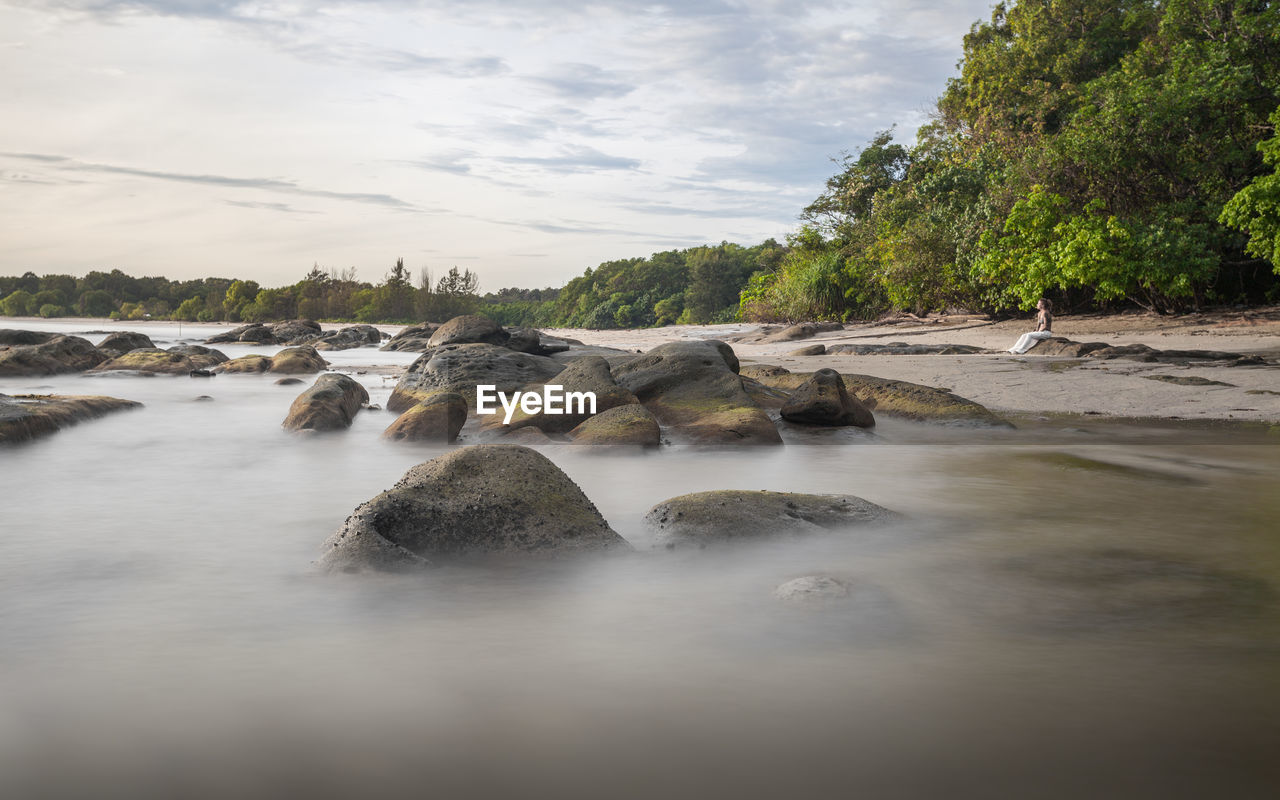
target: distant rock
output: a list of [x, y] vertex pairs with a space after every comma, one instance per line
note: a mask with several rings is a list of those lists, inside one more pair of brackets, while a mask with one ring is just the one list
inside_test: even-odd
[[382, 339], [382, 334], [377, 328], [371, 325], [357, 325], [342, 328], [338, 330], [323, 333], [318, 336], [307, 339], [303, 343], [311, 346], [320, 351], [333, 350], [342, 350], [379, 345]]
[[137, 349], [153, 349], [157, 347], [150, 338], [142, 333], [127, 331], [123, 331], [110, 334], [97, 344], [98, 349], [113, 358]]
[[957, 344], [912, 344], [897, 342], [885, 344], [836, 344], [827, 348], [827, 354], [866, 355], [964, 355], [990, 352], [980, 347]]
[[766, 326], [756, 331], [734, 337], [732, 341], [747, 343], [774, 343], [794, 341], [810, 338], [820, 333], [841, 330], [845, 327], [841, 324], [834, 322], [805, 322], [791, 325], [786, 327], [772, 326]]
[[549, 336], [533, 328], [514, 328], [509, 331], [509, 338], [505, 344], [508, 348], [518, 351], [538, 355], [548, 356], [569, 350], [571, 345], [569, 341]]
[[0, 377], [15, 376], [38, 376], [85, 371], [108, 360], [108, 355], [100, 351], [85, 339], [74, 336], [57, 335], [41, 343], [26, 345], [0, 345]]
[[828, 351], [826, 345], [820, 344], [814, 344], [791, 351], [788, 355], [793, 356], [801, 357], [821, 355], [827, 354]]
[[1159, 381], [1177, 385], [1190, 386], [1210, 386], [1233, 387], [1236, 385], [1225, 382], [1208, 379], [1200, 376], [1147, 375], [1142, 375], [1144, 379]]
[[302, 379], [291, 377], [277, 379], [274, 383], [276, 385], [283, 386], [296, 385], [304, 383]]
[[270, 325], [270, 331], [276, 342], [282, 344], [290, 345], [303, 343], [310, 339], [323, 334], [322, 328], [317, 321], [306, 319], [293, 320], [278, 322]]
[[349, 428], [356, 414], [370, 398], [363, 386], [349, 376], [337, 373], [327, 373], [318, 377], [314, 384], [295, 399], [283, 424], [284, 429], [291, 431], [325, 431]]
[[470, 406], [474, 408], [476, 384], [496, 385], [498, 391], [510, 393], [533, 383], [544, 383], [561, 372], [563, 366], [549, 358], [516, 352], [493, 344], [473, 343], [447, 345], [434, 348], [421, 356], [407, 369], [394, 390], [387, 404], [389, 410], [402, 412], [438, 391], [453, 391], [463, 395]]
[[153, 347], [133, 350], [118, 356], [94, 368], [92, 372], [131, 371], [156, 375], [188, 375], [198, 368], [190, 358], [180, 353], [171, 352]]
[[389, 340], [381, 349], [385, 351], [395, 351], [424, 352], [430, 348], [429, 342], [431, 337], [441, 325], [431, 323], [421, 323], [404, 329]]
[[43, 344], [64, 335], [59, 333], [34, 331], [22, 329], [0, 329], [0, 346], [14, 346]]
[[689, 442], [711, 444], [781, 444], [781, 438], [773, 422], [746, 392], [738, 375], [739, 363], [731, 348], [723, 342], [709, 340], [673, 342], [661, 345], [614, 368], [613, 373], [618, 385], [631, 391], [674, 437]]
[[219, 373], [265, 373], [271, 368], [271, 357], [259, 355], [247, 355], [229, 360], [216, 366], [213, 371]]
[[452, 392], [440, 392], [429, 397], [405, 411], [383, 432], [383, 438], [398, 441], [422, 441], [451, 443], [455, 441], [467, 418], [467, 401], [462, 395]]
[[452, 344], [482, 343], [497, 345], [505, 345], [510, 337], [509, 333], [493, 320], [479, 315], [463, 315], [454, 318], [440, 326], [431, 337], [429, 343], [432, 348]]
[[646, 523], [654, 529], [658, 544], [677, 545], [701, 545], [729, 541], [759, 539], [777, 536], [802, 534], [892, 522], [902, 518], [897, 513], [853, 495], [821, 495], [764, 491], [730, 491], [701, 492], [672, 498], [654, 506], [645, 516]]
[[216, 335], [206, 340], [204, 344], [233, 343], [272, 344], [289, 344], [296, 340], [302, 340], [315, 337], [322, 333], [321, 325], [312, 320], [292, 320], [272, 324], [260, 323], [252, 323], [241, 326], [225, 333]]
[[810, 378], [794, 389], [789, 399], [781, 408], [781, 416], [789, 422], [812, 425], [874, 427], [875, 421], [871, 411], [855, 397], [849, 394], [840, 374], [832, 369], [821, 369], [811, 374]]
[[12, 396], [0, 394], [0, 445], [13, 444], [49, 434], [83, 420], [96, 418], [115, 411], [141, 407], [141, 403], [109, 397], [96, 396], [23, 395]]
[[218, 350], [198, 345], [182, 345], [168, 348], [168, 352], [181, 354], [188, 358], [200, 369], [206, 369], [229, 360], [225, 354]]
[[324, 370], [329, 366], [313, 347], [303, 345], [280, 350], [275, 356], [248, 355], [229, 360], [214, 367], [213, 372], [240, 373], [262, 373], [266, 372], [286, 374], [313, 374]]
[[520, 445], [493, 444], [464, 447], [412, 468], [394, 487], [356, 508], [338, 532], [327, 540], [318, 566], [329, 572], [396, 571], [497, 557], [548, 557], [629, 548], [624, 539], [612, 530], [580, 488], [545, 456]]
[[1062, 356], [1103, 360], [1124, 359], [1150, 363], [1166, 363], [1183, 364], [1191, 362], [1234, 362], [1230, 365], [1259, 365], [1269, 363], [1266, 359], [1250, 354], [1226, 351], [1194, 350], [1162, 350], [1138, 343], [1119, 345], [1112, 345], [1102, 342], [1077, 342], [1061, 337], [1052, 337], [1041, 341], [1026, 355], [1043, 356]]
[[661, 443], [661, 430], [658, 422], [651, 412], [639, 404], [617, 406], [587, 419], [568, 433], [568, 438], [576, 445], [622, 445], [656, 447]]

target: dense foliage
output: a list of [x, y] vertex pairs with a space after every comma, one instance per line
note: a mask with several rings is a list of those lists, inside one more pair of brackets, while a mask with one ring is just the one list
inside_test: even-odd
[[401, 260], [378, 285], [317, 268], [295, 285], [265, 290], [252, 281], [213, 278], [186, 282], [130, 277], [120, 272], [0, 278], [0, 310], [7, 315], [157, 317], [191, 320], [252, 321], [293, 317], [394, 322], [437, 320], [477, 309], [505, 324], [605, 328], [750, 320], [849, 319], [905, 308], [919, 313], [950, 308], [992, 311], [1029, 307], [1046, 294], [1068, 309], [1133, 303], [1162, 313], [1210, 303], [1280, 301], [1280, 4], [1261, 0], [1021, 0], [995, 5], [990, 21], [975, 23], [964, 39], [963, 59], [913, 146], [893, 142], [893, 130], [881, 132], [861, 151], [844, 157], [820, 197], [801, 212], [802, 226], [783, 246], [772, 240], [750, 248], [726, 243], [603, 263], [557, 289], [506, 289], [480, 297], [476, 274], [454, 268], [435, 282], [424, 272], [414, 286]]

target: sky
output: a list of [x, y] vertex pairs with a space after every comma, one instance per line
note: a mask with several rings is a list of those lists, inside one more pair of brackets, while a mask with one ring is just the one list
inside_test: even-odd
[[796, 230], [801, 209], [819, 194], [842, 152], [856, 152], [878, 131], [896, 125], [897, 140], [910, 143], [957, 66], [964, 32], [990, 13], [990, 2], [695, 0], [675, 4], [552, 0], [354, 0], [274, 2], [201, 0], [0, 0], [0, 274], [70, 272], [118, 268], [135, 275], [242, 277], [273, 286], [296, 282], [316, 264], [380, 281], [398, 257], [437, 276], [455, 265], [478, 272], [482, 288], [558, 286], [602, 261], [721, 241], [752, 244]]

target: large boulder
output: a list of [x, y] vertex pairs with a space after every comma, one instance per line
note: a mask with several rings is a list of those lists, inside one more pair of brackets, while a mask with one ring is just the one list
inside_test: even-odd
[[717, 542], [757, 539], [783, 535], [795, 535], [891, 522], [902, 518], [897, 513], [853, 495], [821, 495], [764, 491], [725, 490], [694, 493], [671, 498], [652, 507], [645, 517], [646, 523], [654, 529], [657, 543], [669, 545], [703, 545]]
[[781, 438], [773, 422], [746, 392], [738, 375], [738, 360], [730, 347], [721, 341], [672, 341], [613, 368], [613, 374], [619, 385], [631, 391], [676, 438], [689, 442], [715, 444], [781, 444]]
[[400, 379], [387, 404], [389, 410], [402, 412], [438, 391], [453, 391], [463, 395], [474, 408], [475, 388], [479, 384], [494, 385], [501, 392], [513, 392], [533, 383], [544, 383], [561, 372], [562, 366], [550, 358], [516, 352], [493, 344], [474, 343], [448, 345], [434, 348], [417, 359]]
[[614, 407], [587, 419], [568, 433], [568, 437], [574, 444], [593, 445], [625, 445], [655, 447], [661, 442], [661, 430], [658, 422], [651, 412], [638, 403]]
[[389, 340], [381, 349], [385, 351], [397, 351], [424, 352], [430, 349], [430, 338], [441, 325], [433, 323], [422, 323], [404, 329]]
[[269, 328], [275, 342], [288, 345], [301, 344], [322, 334], [322, 329], [317, 321], [306, 319], [298, 319], [273, 323]]
[[467, 401], [462, 395], [452, 392], [440, 392], [429, 397], [403, 412], [383, 433], [383, 438], [396, 441], [425, 441], [451, 443], [455, 441], [467, 418]]
[[[543, 410], [530, 414], [517, 408], [508, 426], [513, 429], [528, 426], [535, 426], [548, 433], [563, 433], [573, 429], [593, 415], [621, 406], [640, 402], [634, 394], [616, 383], [610, 371], [608, 362], [600, 356], [584, 356], [572, 361], [548, 383], [563, 387], [562, 397], [572, 393], [594, 393], [596, 400], [594, 407], [586, 404], [586, 410], [577, 410], [581, 405], [574, 405], [575, 413], [551, 414]], [[499, 408], [499, 413], [491, 415], [487, 421], [491, 426], [501, 424], [504, 417]], [[544, 384], [530, 384], [524, 391], [542, 392]]]
[[141, 333], [129, 331], [121, 331], [110, 334], [97, 344], [97, 348], [113, 358], [124, 354], [136, 349], [153, 349], [157, 347], [148, 336]]
[[326, 332], [318, 336], [307, 339], [304, 343], [310, 345], [319, 351], [332, 350], [343, 350], [377, 345], [381, 342], [382, 334], [377, 328], [371, 325], [357, 325], [342, 328], [338, 330]]
[[284, 349], [280, 351], [271, 358], [271, 364], [268, 371], [273, 373], [290, 374], [311, 374], [322, 371], [327, 368], [328, 364], [318, 353], [315, 348], [304, 345]]
[[100, 351], [85, 339], [74, 336], [58, 335], [42, 343], [27, 345], [0, 346], [0, 376], [39, 376], [82, 371], [95, 367], [108, 359], [108, 355]]
[[90, 396], [25, 395], [12, 396], [0, 394], [0, 445], [17, 443], [51, 433], [80, 421], [99, 417], [114, 411], [141, 407], [141, 403], [109, 397]]
[[325, 571], [403, 570], [497, 556], [554, 556], [628, 547], [624, 539], [612, 530], [580, 488], [546, 457], [524, 446], [495, 444], [465, 447], [412, 468], [394, 487], [358, 507], [339, 530], [327, 540], [319, 564]]
[[454, 318], [440, 326], [430, 338], [429, 344], [432, 348], [452, 344], [479, 343], [506, 345], [510, 335], [496, 322], [486, 317], [478, 315], [463, 315]]
[[189, 358], [197, 369], [205, 369], [225, 362], [229, 360], [225, 354], [218, 350], [199, 345], [181, 345], [168, 348], [168, 352], [181, 354]]
[[790, 422], [811, 425], [873, 427], [875, 423], [874, 416], [857, 398], [849, 394], [840, 374], [832, 369], [820, 369], [793, 391], [790, 398], [781, 408], [781, 417]]
[[284, 429], [292, 431], [320, 431], [344, 429], [350, 427], [355, 416], [369, 399], [367, 391], [362, 385], [350, 377], [339, 373], [327, 373], [318, 377], [314, 384], [295, 399], [283, 424]]
[[132, 350], [116, 357], [94, 368], [92, 372], [131, 371], [148, 374], [189, 375], [191, 371], [198, 368], [190, 358], [180, 353], [172, 352], [153, 347]]
[[[914, 420], [948, 424], [999, 427], [1012, 427], [1009, 423], [978, 403], [956, 395], [947, 390], [907, 382], [856, 374], [842, 374], [841, 377], [848, 392], [858, 397], [864, 406], [878, 414], [886, 414]], [[764, 385], [792, 393], [811, 378], [813, 373], [792, 373], [782, 367], [771, 365], [754, 365], [745, 371]]]

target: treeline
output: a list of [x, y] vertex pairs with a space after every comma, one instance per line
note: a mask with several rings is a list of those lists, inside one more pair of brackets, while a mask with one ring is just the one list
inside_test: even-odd
[[38, 276], [30, 272], [18, 277], [0, 277], [0, 310], [4, 315], [55, 317], [73, 316], [194, 321], [256, 322], [301, 318], [367, 322], [411, 322], [446, 319], [459, 314], [475, 312], [485, 301], [477, 295], [478, 276], [470, 270], [451, 269], [434, 282], [426, 269], [418, 274], [416, 285], [402, 260], [398, 260], [380, 284], [356, 281], [354, 270], [326, 271], [316, 266], [296, 284], [275, 288], [262, 288], [256, 281], [220, 278], [174, 281], [161, 277], [132, 277], [119, 270], [90, 272], [82, 278], [57, 274]]
[[953, 307], [992, 311], [1029, 306], [1046, 294], [1068, 308], [1134, 304], [1163, 313], [1209, 303], [1280, 301], [1275, 277], [1280, 247], [1280, 139], [1280, 3], [1242, 0], [1023, 0], [995, 6], [990, 22], [976, 23], [966, 37], [959, 76], [950, 81], [937, 103], [936, 114], [910, 147], [894, 143], [891, 131], [882, 132], [857, 154], [847, 156], [821, 196], [801, 214], [805, 223], [776, 272], [755, 276], [742, 296], [742, 315], [752, 319], [868, 317], [893, 308], [922, 312]]

